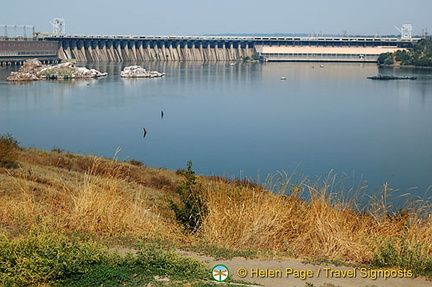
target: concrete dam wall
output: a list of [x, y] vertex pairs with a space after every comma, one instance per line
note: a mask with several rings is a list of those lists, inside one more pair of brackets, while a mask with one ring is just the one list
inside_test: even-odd
[[99, 36], [86, 36], [82, 35], [62, 36], [47, 36], [43, 40], [59, 42], [59, 48], [58, 55], [61, 59], [74, 60], [81, 62], [111, 62], [134, 61], [232, 61], [245, 57], [251, 57], [256, 54], [264, 61], [325, 61], [372, 62], [376, 61], [380, 53], [400, 49], [409, 49], [418, 39], [413, 38], [409, 41], [398, 38], [352, 37], [248, 37], [238, 36], [234, 37], [228, 36]]
[[69, 60], [75, 60], [79, 62], [111, 62], [134, 61], [231, 61], [236, 60], [242, 57], [251, 57], [255, 52], [253, 43], [234, 41], [228, 41], [186, 40], [160, 40], [156, 41], [136, 40], [126, 39], [128, 40], [90, 39], [62, 39], [56, 38], [59, 43], [59, 50], [58, 54], [59, 58]]
[[46, 35], [29, 40], [7, 38], [0, 42], [0, 64], [20, 64], [28, 58], [37, 58], [44, 61], [58, 62], [60, 60], [74, 60], [78, 62], [169, 61], [234, 61], [246, 57], [256, 56], [263, 61], [305, 61], [356, 62], [376, 62], [379, 55], [384, 52], [392, 52], [402, 49], [410, 49], [418, 39], [404, 40], [397, 38], [344, 37], [278, 37], [212, 36], [122, 36]]

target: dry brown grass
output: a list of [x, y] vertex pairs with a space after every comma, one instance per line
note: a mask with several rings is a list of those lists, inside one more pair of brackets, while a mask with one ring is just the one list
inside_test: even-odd
[[[31, 226], [43, 225], [55, 230], [66, 232], [77, 232], [89, 234], [122, 236], [127, 234], [138, 235], [148, 235], [176, 237], [179, 233], [175, 224], [165, 215], [170, 211], [163, 205], [165, 192], [170, 192], [176, 179], [175, 173], [167, 171], [134, 166], [130, 164], [94, 157], [55, 153], [36, 150], [23, 150], [20, 155], [20, 168], [14, 169], [0, 169], [0, 223], [4, 228], [13, 229], [27, 229]], [[158, 185], [158, 189], [154, 189], [151, 185]], [[158, 184], [163, 181], [165, 185]]]
[[406, 244], [413, 246], [419, 243], [424, 243], [428, 244], [427, 248], [422, 248], [425, 255], [430, 258], [432, 251], [432, 221], [431, 217], [420, 219], [419, 214], [413, 211], [406, 213], [402, 216], [393, 216], [383, 215], [381, 210], [377, 209], [363, 214], [355, 211], [350, 203], [342, 203], [333, 197], [329, 185], [324, 184], [320, 188], [309, 185], [305, 182], [301, 182], [302, 187], [308, 191], [310, 200], [306, 201], [299, 198], [295, 192], [289, 196], [282, 194], [277, 195], [266, 192], [259, 188], [252, 189], [219, 181], [208, 185], [206, 189], [209, 209], [209, 213], [203, 225], [202, 236], [206, 242], [211, 242], [225, 248], [238, 249], [259, 249], [301, 257], [339, 259], [362, 263], [371, 261], [378, 248], [385, 242], [391, 239], [399, 239], [403, 236]]
[[[269, 254], [276, 254], [281, 256], [338, 259], [356, 262], [371, 262], [386, 243], [395, 241], [396, 257], [411, 248], [419, 257], [432, 258], [432, 218], [429, 212], [430, 208], [415, 207], [397, 215], [389, 216], [386, 205], [386, 194], [382, 196], [368, 212], [356, 212], [355, 204], [339, 198], [334, 192], [331, 180], [327, 179], [322, 183], [312, 184], [310, 180], [302, 180], [294, 184], [289, 177], [278, 183], [283, 193], [274, 194], [257, 185], [242, 181], [231, 181], [221, 178], [199, 178], [203, 198], [208, 208], [208, 214], [199, 231], [193, 234], [185, 234], [175, 219], [174, 213], [170, 210], [168, 200], [176, 196], [174, 190], [182, 178], [173, 171], [145, 167], [140, 165], [93, 157], [28, 149], [18, 151], [19, 168], [12, 169], [0, 168], [0, 229], [16, 232], [25, 232], [32, 227], [41, 227], [62, 232], [77, 232], [90, 235], [163, 237], [173, 242], [187, 242], [191, 244], [208, 244], [236, 250], [263, 250]], [[300, 199], [299, 192], [308, 193], [308, 200]]]

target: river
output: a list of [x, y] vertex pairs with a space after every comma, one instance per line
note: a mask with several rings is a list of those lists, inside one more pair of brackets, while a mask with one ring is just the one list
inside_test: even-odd
[[[48, 150], [58, 148], [70, 152], [117, 158], [121, 160], [136, 159], [149, 166], [171, 169], [185, 168], [188, 160], [192, 160], [194, 170], [199, 174], [224, 176], [230, 178], [251, 178], [261, 183], [270, 175], [285, 171], [302, 175], [312, 179], [334, 175], [345, 180], [344, 186], [355, 186], [367, 182], [369, 194], [378, 191], [386, 181], [397, 195], [409, 192], [422, 198], [430, 196], [426, 191], [432, 183], [432, 71], [419, 69], [378, 68], [375, 64], [318, 63], [239, 63], [235, 65], [224, 63], [197, 63], [185, 62], [165, 63], [140, 63], [148, 69], [167, 73], [165, 77], [150, 79], [121, 79], [119, 75], [122, 68], [129, 64], [86, 64], [110, 75], [96, 80], [48, 81], [24, 83], [8, 83], [4, 79], [18, 67], [1, 67], [0, 72], [0, 133], [10, 133], [25, 147], [34, 147]], [[374, 81], [366, 78], [379, 73], [417, 76], [417, 80]], [[143, 136], [144, 127], [148, 133]]]

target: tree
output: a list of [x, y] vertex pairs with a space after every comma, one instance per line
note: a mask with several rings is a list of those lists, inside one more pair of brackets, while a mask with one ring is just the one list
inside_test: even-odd
[[378, 65], [390, 65], [394, 64], [393, 55], [393, 53], [389, 52], [385, 53], [383, 53], [379, 56], [377, 61], [378, 63]]
[[197, 183], [195, 173], [192, 169], [192, 161], [187, 161], [187, 170], [179, 170], [178, 173], [184, 177], [183, 182], [175, 189], [180, 198], [180, 203], [178, 204], [171, 200], [170, 201], [170, 207], [175, 213], [176, 220], [188, 230], [194, 232], [200, 227], [208, 211], [205, 199], [199, 185]]

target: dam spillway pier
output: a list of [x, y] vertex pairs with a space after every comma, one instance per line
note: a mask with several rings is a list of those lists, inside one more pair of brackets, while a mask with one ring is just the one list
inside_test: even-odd
[[[110, 36], [58, 35], [46, 35], [38, 37], [30, 41], [39, 43], [40, 47], [52, 45], [50, 49], [42, 50], [38, 53], [46, 53], [49, 59], [73, 60], [79, 62], [112, 62], [135, 61], [233, 61], [253, 56], [258, 57], [263, 61], [282, 61], [343, 62], [376, 62], [381, 53], [392, 52], [398, 50], [411, 48], [418, 38], [404, 39], [400, 38], [372, 37], [264, 37], [218, 36]], [[26, 51], [18, 51], [17, 40], [8, 39], [0, 43], [0, 62], [8, 61], [7, 56], [14, 56], [16, 62], [30, 56], [40, 58], [37, 54]]]
[[46, 38], [43, 40], [59, 42], [59, 57], [68, 60], [73, 59], [80, 62], [111, 62], [134, 61], [231, 61], [245, 57], [251, 57], [255, 54], [254, 43], [249, 39], [240, 39], [217, 37], [168, 37], [120, 36], [72, 36], [70, 37], [60, 36]]

